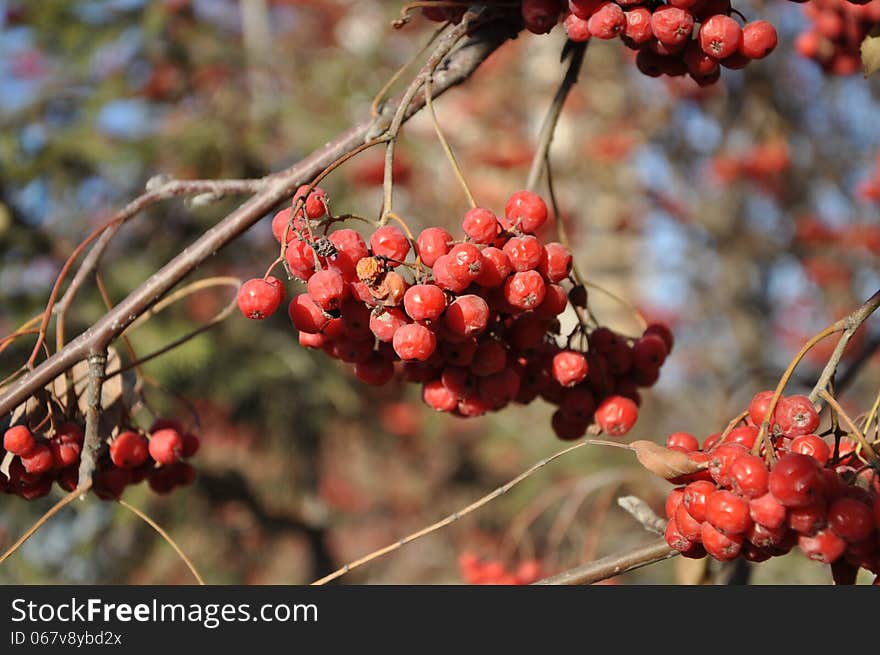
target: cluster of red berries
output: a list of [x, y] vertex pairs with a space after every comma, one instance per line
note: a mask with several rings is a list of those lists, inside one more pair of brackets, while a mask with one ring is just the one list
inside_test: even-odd
[[814, 0], [804, 5], [804, 12], [812, 23], [811, 28], [799, 35], [795, 43], [796, 50], [803, 56], [812, 59], [821, 65], [824, 71], [839, 75], [849, 75], [857, 73], [862, 69], [860, 46], [867, 35], [880, 21], [880, 0], [855, 3], [845, 0]]
[[508, 569], [500, 560], [481, 560], [477, 555], [470, 553], [463, 553], [458, 560], [459, 571], [465, 583], [471, 585], [528, 585], [544, 577], [540, 561], [533, 559], [525, 560], [517, 566], [515, 570]]
[[[185, 431], [177, 421], [159, 418], [149, 430], [149, 436], [130, 429], [122, 430], [99, 450], [92, 489], [97, 496], [105, 500], [119, 499], [126, 486], [146, 480], [153, 491], [163, 494], [171, 492], [174, 488], [191, 483], [195, 478], [195, 469], [185, 459], [193, 456], [199, 448], [199, 437]], [[0, 472], [0, 491], [31, 500], [47, 495], [54, 481], [67, 492], [77, 488], [81, 453], [84, 437], [83, 430], [74, 422], [61, 423], [51, 436], [35, 435], [26, 425], [15, 425], [4, 431], [0, 462], [7, 461], [6, 473]]]
[[725, 562], [741, 556], [757, 563], [788, 552], [796, 545], [811, 559], [831, 565], [835, 581], [852, 584], [860, 567], [880, 574], [880, 481], [875, 470], [863, 464], [852, 442], [844, 436], [836, 445], [817, 435], [820, 418], [809, 398], [798, 395], [780, 398], [771, 418], [769, 435], [776, 455], [771, 466], [754, 448], [761, 424], [773, 398], [772, 390], [758, 393], [750, 402], [746, 423], [723, 434], [710, 435], [700, 448], [697, 438], [687, 433], [674, 433], [667, 438], [667, 447], [688, 453], [692, 460], [707, 463], [707, 469], [672, 481], [680, 485], [666, 499], [667, 543], [685, 556], [699, 558], [708, 555]]
[[[638, 387], [652, 386], [672, 345], [672, 335], [664, 325], [651, 325], [639, 339], [626, 339], [606, 328], [578, 325], [563, 348], [555, 342], [560, 330], [559, 316], [568, 306], [587, 308], [585, 287], [574, 285], [568, 293], [561, 284], [570, 278], [572, 259], [569, 250], [557, 242], [544, 243], [535, 235], [548, 219], [548, 207], [538, 195], [524, 190], [511, 195], [501, 216], [479, 206], [468, 211], [461, 222], [465, 238], [457, 240], [444, 228], [428, 227], [414, 241], [394, 225], [379, 226], [366, 241], [353, 229], [326, 230], [333, 221], [319, 220], [330, 215], [324, 190], [304, 187], [297, 192], [293, 206], [275, 215], [272, 230], [282, 246], [289, 273], [306, 283], [307, 291], [293, 297], [287, 311], [303, 346], [322, 350], [332, 357], [354, 365], [355, 376], [371, 385], [384, 385], [396, 375], [422, 385], [423, 402], [436, 410], [470, 418], [501, 409], [512, 402], [527, 404], [539, 396], [559, 407], [552, 424], [559, 437], [572, 440], [583, 435], [593, 420], [606, 434], [623, 435], [637, 419]], [[239, 292], [238, 305], [247, 318], [262, 319], [276, 311], [284, 297], [284, 286], [275, 277], [248, 280]], [[580, 335], [582, 345], [589, 342], [588, 354], [570, 346]]]

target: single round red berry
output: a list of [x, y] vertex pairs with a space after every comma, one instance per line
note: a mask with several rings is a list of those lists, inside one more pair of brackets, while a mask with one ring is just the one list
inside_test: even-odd
[[681, 504], [677, 509], [674, 516], [675, 523], [679, 531], [684, 537], [690, 541], [700, 541], [701, 537], [702, 522], [697, 520], [690, 515], [685, 505]]
[[781, 504], [787, 507], [796, 507], [808, 505], [814, 502], [821, 496], [823, 485], [823, 479], [817, 462], [811, 456], [795, 453], [787, 453], [781, 457], [772, 470], [769, 477], [769, 491]]
[[295, 296], [288, 305], [288, 314], [291, 321], [298, 331], [313, 334], [321, 332], [324, 327], [328, 324], [329, 318], [315, 302], [308, 293]]
[[672, 519], [679, 505], [683, 504], [684, 496], [684, 487], [677, 487], [671, 491], [667, 497], [665, 505], [665, 515], [667, 519]]
[[860, 542], [870, 537], [874, 530], [874, 523], [871, 508], [866, 504], [852, 498], [843, 497], [833, 501], [828, 509], [828, 525], [833, 532], [848, 542], [853, 543]]
[[777, 31], [773, 25], [765, 20], [759, 20], [748, 23], [743, 27], [742, 34], [742, 41], [739, 50], [741, 54], [750, 59], [759, 59], [764, 57], [774, 50], [777, 45], [778, 41]]
[[685, 432], [677, 432], [669, 435], [666, 440], [666, 446], [669, 448], [679, 448], [685, 451], [692, 451], [699, 450], [700, 447], [699, 442], [693, 435]]
[[749, 513], [749, 505], [747, 500], [727, 490], [723, 489], [714, 492], [707, 498], [705, 516], [707, 521], [718, 530], [727, 535], [745, 533], [752, 523]]
[[492, 247], [488, 247], [482, 250], [483, 264], [479, 275], [475, 280], [481, 287], [492, 288], [499, 287], [510, 274], [512, 273], [513, 269], [508, 257], [502, 250]]
[[638, 369], [657, 369], [664, 363], [668, 351], [665, 343], [661, 337], [648, 334], [635, 341], [632, 348], [633, 365]]
[[315, 273], [315, 253], [311, 246], [303, 241], [297, 239], [290, 242], [287, 247], [285, 254], [285, 259], [292, 274], [297, 278], [306, 281]]
[[379, 386], [383, 385], [390, 381], [394, 373], [393, 362], [374, 351], [366, 361], [355, 363], [354, 370], [356, 376], [362, 381], [370, 385]]
[[846, 542], [841, 538], [828, 529], [818, 531], [814, 536], [802, 535], [798, 536], [798, 546], [805, 555], [812, 560], [828, 564], [832, 563], [842, 556], [846, 548]]
[[565, 350], [558, 353], [553, 357], [552, 364], [552, 374], [554, 379], [560, 384], [565, 387], [573, 386], [586, 378], [588, 371], [588, 364], [586, 359], [582, 353], [569, 350]]
[[28, 453], [35, 446], [35, 441], [32, 433], [25, 425], [19, 425], [8, 428], [4, 433], [3, 448], [14, 455], [22, 456]]
[[81, 450], [81, 446], [75, 442], [64, 442], [54, 438], [49, 444], [53, 459], [53, 466], [57, 469], [61, 469], [74, 464], [79, 461]]
[[626, 18], [623, 11], [619, 5], [614, 2], [605, 2], [598, 6], [588, 21], [588, 28], [591, 34], [597, 38], [607, 40], [613, 38], [625, 30], [626, 25]]
[[[142, 435], [133, 431], [125, 431], [121, 433], [111, 442], [109, 450], [111, 460], [115, 466], [128, 469], [135, 468], [146, 462], [150, 453], [148, 440]], [[183, 445], [181, 439], [181, 450]], [[166, 437], [172, 440], [173, 437]]]
[[271, 316], [277, 309], [284, 298], [284, 287], [280, 280], [272, 276], [268, 276], [264, 279], [260, 278], [251, 279], [240, 286], [237, 298], [238, 307], [247, 318], [261, 320]]
[[702, 23], [698, 36], [701, 48], [707, 54], [717, 59], [723, 59], [737, 52], [742, 42], [742, 30], [734, 19], [726, 15], [717, 14]]
[[41, 443], [37, 443], [25, 454], [19, 456], [26, 472], [34, 475], [43, 473], [52, 469], [54, 463], [54, 459], [51, 450], [48, 445]]
[[429, 267], [433, 267], [436, 261], [439, 257], [448, 253], [454, 238], [449, 232], [442, 228], [436, 227], [429, 227], [421, 232], [416, 242], [416, 247], [417, 253], [424, 264]]
[[504, 297], [509, 304], [518, 309], [524, 310], [535, 309], [543, 302], [546, 292], [546, 285], [541, 275], [536, 271], [530, 270], [515, 273], [506, 280], [504, 286]]
[[693, 15], [686, 11], [669, 5], [662, 5], [653, 12], [651, 19], [652, 32], [660, 43], [671, 46], [683, 45], [690, 38], [693, 31], [694, 21]]
[[578, 439], [584, 435], [588, 427], [588, 422], [578, 417], [569, 415], [557, 409], [551, 417], [551, 427], [558, 438], [564, 440], [569, 441]]
[[812, 504], [798, 507], [790, 508], [787, 513], [786, 522], [789, 528], [800, 534], [814, 535], [819, 529], [826, 527], [827, 521], [827, 507], [824, 499]]
[[541, 197], [534, 193], [527, 191], [519, 191], [511, 195], [505, 207], [505, 214], [501, 224], [508, 230], [516, 228], [525, 233], [530, 234], [537, 232], [547, 219], [548, 215], [547, 206]]
[[822, 438], [814, 434], [800, 436], [793, 439], [789, 447], [790, 452], [798, 453], [810, 456], [818, 462], [820, 466], [825, 466], [830, 459], [831, 453], [831, 448]]
[[486, 329], [490, 312], [488, 304], [482, 297], [472, 294], [467, 294], [459, 297], [450, 304], [444, 317], [444, 324], [451, 333], [460, 337], [478, 335]]
[[610, 396], [602, 401], [595, 413], [595, 420], [603, 432], [611, 436], [621, 436], [627, 433], [635, 423], [638, 417], [638, 407], [631, 399], [620, 396]]
[[708, 499], [716, 490], [715, 485], [711, 482], [704, 480], [698, 480], [688, 484], [684, 489], [683, 496], [684, 505], [687, 509], [689, 514], [695, 519], [701, 522], [706, 521], [706, 504]]
[[[764, 420], [775, 392], [767, 390], [757, 393], [752, 399], [748, 407], [748, 416], [753, 425], [760, 426]], [[770, 419], [769, 424], [771, 428], [775, 424], [775, 415], [776, 409]]]
[[293, 199], [294, 205], [297, 205], [299, 200], [308, 193], [305, 199], [304, 208], [307, 216], [311, 219], [318, 219], [326, 214], [325, 202], [327, 201], [327, 194], [325, 190], [320, 187], [315, 187], [309, 192], [310, 185], [301, 185], [294, 194]]
[[780, 398], [775, 411], [775, 420], [783, 434], [791, 438], [812, 433], [818, 428], [820, 420], [818, 414], [814, 408], [812, 402], [805, 396], [799, 395]]
[[563, 24], [567, 37], [574, 42], [584, 42], [589, 40], [591, 36], [588, 25], [588, 20], [581, 18], [572, 12], [568, 12], [563, 20]]
[[449, 269], [449, 265], [452, 261], [451, 257], [449, 254], [438, 257], [433, 266], [433, 271], [434, 283], [443, 289], [450, 291], [454, 293], [459, 293], [465, 290], [472, 281], [467, 279], [462, 280], [452, 275]]
[[757, 498], [767, 493], [770, 473], [762, 458], [751, 454], [746, 454], [735, 459], [730, 467], [730, 473], [734, 481], [733, 487], [746, 498]]
[[422, 321], [436, 321], [446, 309], [446, 297], [441, 288], [434, 284], [418, 284], [409, 288], [404, 295], [404, 308], [406, 312], [413, 320]]
[[535, 34], [544, 34], [550, 32], [557, 22], [561, 10], [559, 0], [523, 0], [521, 8], [521, 12], [526, 29]]
[[544, 263], [547, 256], [544, 247], [536, 237], [529, 235], [525, 235], [521, 237], [512, 237], [503, 245], [503, 251], [507, 256], [510, 263], [514, 271], [519, 271], [536, 270]]
[[400, 327], [395, 333], [392, 341], [394, 350], [403, 361], [425, 361], [433, 354], [436, 348], [436, 337], [434, 333], [423, 325], [415, 323]]
[[179, 460], [183, 449], [183, 442], [182, 435], [177, 430], [165, 428], [152, 433], [149, 440], [148, 449], [150, 456], [158, 463], [165, 465], [173, 464]]
[[652, 334], [661, 337], [667, 346], [667, 353], [671, 353], [674, 345], [674, 337], [672, 332], [668, 326], [662, 323], [650, 323], [642, 335], [646, 336]]
[[395, 332], [401, 327], [405, 325], [409, 322], [404, 312], [396, 308], [386, 309], [380, 313], [371, 313], [369, 321], [370, 329], [379, 341], [387, 343], [392, 342]]
[[734, 533], [725, 535], [714, 527], [707, 521], [702, 524], [701, 537], [701, 541], [707, 553], [717, 560], [722, 561], [730, 561], [737, 558], [741, 551], [744, 539], [744, 535]]
[[712, 479], [720, 485], [726, 487], [732, 487], [734, 480], [731, 471], [731, 467], [734, 461], [740, 457], [749, 454], [748, 450], [740, 444], [734, 443], [724, 443], [712, 449], [708, 465], [708, 469]]
[[784, 524], [786, 517], [786, 509], [772, 494], [768, 493], [759, 497], [751, 499], [749, 503], [750, 516], [754, 522], [770, 529], [776, 529]]
[[724, 439], [724, 443], [737, 443], [748, 449], [753, 447], [757, 438], [758, 432], [758, 428], [748, 425], [737, 427], [731, 430]]
[[475, 207], [466, 212], [462, 221], [462, 228], [465, 234], [472, 240], [477, 243], [484, 244], [491, 244], [497, 236], [501, 228], [496, 216], [492, 211], [481, 207]]
[[370, 239], [370, 247], [373, 255], [378, 256], [385, 257], [395, 262], [404, 262], [407, 255], [410, 249], [410, 243], [405, 234], [395, 226], [387, 225], [379, 228], [373, 233]]
[[349, 286], [340, 273], [334, 270], [322, 270], [317, 272], [308, 280], [307, 287], [309, 294], [317, 305], [326, 311], [332, 311], [340, 308], [343, 302], [349, 296]]
[[462, 283], [469, 284], [477, 279], [481, 274], [484, 263], [484, 259], [479, 248], [470, 243], [462, 243], [454, 246], [449, 252], [446, 267], [448, 273]]
[[624, 29], [623, 36], [635, 43], [640, 45], [646, 43], [654, 37], [651, 27], [651, 11], [644, 7], [636, 7], [625, 12], [626, 25]]
[[569, 249], [560, 243], [552, 242], [544, 246], [545, 255], [540, 259], [538, 270], [549, 281], [553, 283], [558, 283], [567, 278], [572, 269], [572, 257]]

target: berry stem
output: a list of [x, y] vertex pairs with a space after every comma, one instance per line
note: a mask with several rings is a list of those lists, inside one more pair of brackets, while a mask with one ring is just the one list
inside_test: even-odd
[[877, 467], [880, 462], [877, 454], [862, 432], [851, 418], [840, 405], [836, 399], [827, 391], [823, 389], [819, 394], [838, 414], [850, 432], [856, 439], [859, 443], [860, 449], [863, 450], [873, 466]]
[[535, 192], [541, 177], [563, 106], [572, 88], [577, 82], [584, 58], [588, 42], [575, 43], [568, 41], [563, 50], [562, 60], [567, 54], [570, 59], [568, 67], [552, 101], [541, 127], [535, 154], [532, 161], [525, 186], [527, 190]]
[[448, 160], [467, 198], [471, 208], [476, 208], [477, 204], [466, 180], [462, 170], [441, 128], [433, 105], [432, 96], [433, 75], [429, 74], [426, 79], [425, 84], [425, 96], [426, 106], [429, 112], [435, 131]]
[[140, 518], [157, 532], [175, 551], [191, 572], [200, 586], [206, 584], [191, 561], [176, 543], [168, 534], [167, 532], [148, 516], [140, 510], [120, 498], [117, 502]]

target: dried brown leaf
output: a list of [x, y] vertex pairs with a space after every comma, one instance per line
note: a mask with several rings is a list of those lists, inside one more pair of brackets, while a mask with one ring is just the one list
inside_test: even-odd
[[706, 468], [706, 464], [695, 462], [685, 453], [667, 448], [656, 443], [644, 440], [638, 440], [629, 444], [631, 449], [635, 452], [638, 460], [646, 469], [659, 476], [668, 480], [684, 475], [695, 473]]

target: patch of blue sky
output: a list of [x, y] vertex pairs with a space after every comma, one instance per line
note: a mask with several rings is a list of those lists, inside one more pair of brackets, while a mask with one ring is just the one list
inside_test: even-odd
[[95, 120], [97, 128], [105, 135], [125, 140], [134, 140], [145, 137], [155, 131], [157, 124], [156, 118], [148, 103], [138, 99], [119, 99], [108, 102], [99, 110]]

